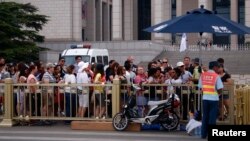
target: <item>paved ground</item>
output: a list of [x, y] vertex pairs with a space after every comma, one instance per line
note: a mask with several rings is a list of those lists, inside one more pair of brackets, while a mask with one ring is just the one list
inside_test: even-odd
[[129, 132], [123, 131], [125, 132], [109, 131], [106, 132], [102, 131], [91, 131], [75, 130], [71, 130], [69, 125], [58, 124], [51, 126], [15, 126], [10, 128], [6, 128], [0, 127], [0, 140], [3, 141], [167, 141], [201, 141], [203, 140], [196, 136], [189, 136], [183, 131], [165, 132], [167, 131], [149, 131], [133, 132]]

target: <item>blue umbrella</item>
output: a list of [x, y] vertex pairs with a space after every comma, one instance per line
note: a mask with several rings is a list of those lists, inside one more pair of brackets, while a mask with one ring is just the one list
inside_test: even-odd
[[241, 24], [235, 22], [227, 19], [220, 16], [215, 12], [204, 9], [204, 6], [201, 6], [201, 8], [196, 9], [189, 12], [185, 15], [166, 21], [163, 22], [148, 28], [147, 28], [143, 30], [148, 32], [163, 33], [202, 33], [204, 32], [218, 34], [250, 34], [250, 28]]

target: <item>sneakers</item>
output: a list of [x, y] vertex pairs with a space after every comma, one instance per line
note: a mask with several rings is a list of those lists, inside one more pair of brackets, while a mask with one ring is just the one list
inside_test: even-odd
[[26, 121], [29, 121], [30, 120], [28, 115], [26, 115], [25, 118]]
[[[104, 116], [100, 119], [106, 119], [106, 116]], [[95, 116], [95, 119], [99, 119], [101, 118], [97, 116], [96, 118]]]

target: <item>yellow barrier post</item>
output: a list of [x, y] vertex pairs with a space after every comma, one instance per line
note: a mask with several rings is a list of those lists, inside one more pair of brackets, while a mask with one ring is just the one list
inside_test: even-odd
[[118, 78], [114, 78], [116, 79], [113, 79], [112, 94], [112, 117], [114, 117], [116, 113], [120, 112], [120, 84], [121, 84], [119, 79]]
[[229, 85], [228, 84], [228, 88], [227, 86], [229, 93], [229, 100], [230, 102], [229, 109], [228, 113], [229, 111], [229, 115], [230, 119], [229, 117], [229, 123], [232, 125], [236, 124], [235, 123], [234, 109], [235, 101], [234, 103], [235, 95], [235, 85], [233, 84]]
[[13, 86], [12, 88], [13, 80], [10, 78], [6, 78], [5, 81], [5, 85], [4, 102], [4, 117], [1, 123], [0, 122], [0, 127], [12, 127], [14, 124], [13, 119], [12, 121], [13, 107], [13, 102], [12, 104], [13, 98]]

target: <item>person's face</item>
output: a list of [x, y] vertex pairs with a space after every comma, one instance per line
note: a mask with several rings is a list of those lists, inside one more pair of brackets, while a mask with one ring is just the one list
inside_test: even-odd
[[144, 69], [140, 67], [138, 67], [137, 72], [139, 74], [144, 74]]
[[185, 58], [183, 62], [185, 65], [189, 65], [190, 63], [190, 59], [189, 58]]
[[81, 60], [82, 62], [82, 58], [80, 57], [79, 56], [76, 60], [76, 61], [78, 64]]
[[218, 70], [217, 74], [218, 73], [223, 73], [223, 67], [219, 67]]
[[219, 68], [220, 67], [216, 66], [214, 67], [213, 68], [213, 69], [215, 72], [219, 72]]
[[61, 59], [59, 63], [60, 65], [64, 65], [65, 64], [65, 60], [63, 59]]
[[169, 79], [170, 77], [169, 72], [166, 72], [164, 78], [165, 76], [165, 80]]
[[60, 72], [61, 70], [62, 69], [58, 66], [56, 67], [55, 67], [54, 71], [56, 72]]
[[169, 72], [169, 76], [172, 78], [174, 78], [176, 74], [177, 73], [173, 70], [170, 70]]
[[126, 68], [124, 66], [122, 70], [123, 74], [126, 74]]
[[181, 71], [182, 72], [184, 72], [185, 68], [185, 66], [183, 65], [178, 67]]
[[163, 66], [168, 66], [168, 60], [163, 60], [162, 63]]
[[151, 64], [151, 68], [156, 68], [157, 66], [157, 64], [153, 63]]
[[37, 65], [34, 70], [34, 72], [35, 74], [38, 70]]
[[161, 71], [159, 70], [157, 70], [155, 74], [156, 77], [159, 77], [161, 75]]
[[0, 64], [5, 64], [5, 59], [1, 58], [3, 59], [0, 59]]

